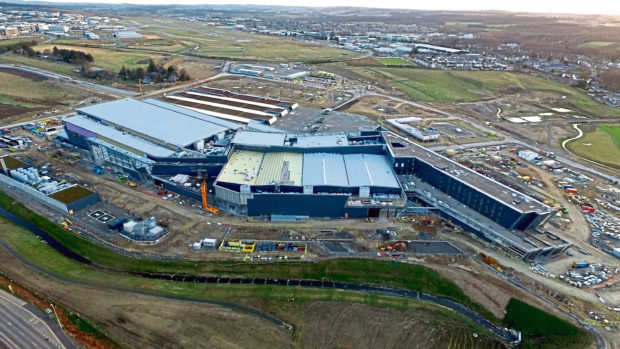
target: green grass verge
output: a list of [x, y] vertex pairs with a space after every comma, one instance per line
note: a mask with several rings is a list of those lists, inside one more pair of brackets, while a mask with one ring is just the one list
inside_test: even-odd
[[496, 98], [501, 96], [504, 90], [511, 88], [518, 88], [526, 92], [543, 92], [567, 97], [566, 102], [571, 104], [575, 108], [597, 115], [620, 116], [620, 109], [610, 107], [596, 101], [582, 91], [548, 80], [529, 75], [512, 72], [488, 71], [451, 71], [404, 68], [378, 67], [353, 67], [348, 69], [367, 78], [372, 79], [389, 86], [397, 88], [414, 99], [423, 101], [452, 103], [457, 102], [469, 102]]
[[[330, 289], [273, 286], [269, 285], [221, 285], [189, 283], [155, 280], [129, 276], [124, 274], [103, 272], [66, 258], [48, 245], [42, 243], [29, 231], [0, 218], [0, 238], [14, 248], [23, 256], [31, 262], [63, 276], [110, 287], [119, 287], [125, 290], [145, 290], [163, 294], [242, 303], [256, 299], [264, 299], [277, 302], [288, 301], [302, 302], [315, 301], [326, 301], [358, 303], [374, 306], [401, 309], [417, 309], [435, 313], [438, 322], [443, 317], [456, 319], [466, 324], [479, 333], [487, 333], [484, 329], [459, 314], [432, 304], [409, 299]], [[513, 299], [509, 303], [504, 324], [518, 329], [525, 334], [523, 348], [560, 348], [555, 343], [560, 343], [567, 349], [586, 347], [592, 340], [587, 333], [574, 327], [570, 324], [539, 309]], [[374, 261], [349, 259], [332, 261], [332, 267], [337, 268], [339, 272], [330, 271], [325, 273], [343, 281], [351, 281], [360, 282], [359, 277], [384, 284], [403, 283], [412, 276], [406, 274], [411, 266], [419, 270], [416, 276], [424, 279], [421, 287], [426, 287], [429, 293], [440, 288], [461, 296], [468, 300], [451, 281], [441, 278], [433, 271], [424, 267], [389, 263], [378, 263]], [[54, 229], [77, 238], [76, 242], [86, 245], [90, 243], [60, 229], [54, 224], [35, 214], [0, 191], [0, 205], [38, 225], [42, 224], [40, 218], [54, 226]], [[84, 331], [98, 331], [97, 327], [82, 319], [74, 319]], [[283, 275], [292, 264], [270, 265], [278, 275]], [[261, 276], [265, 271], [259, 265], [249, 264], [237, 264], [258, 271]], [[309, 272], [322, 263], [304, 263]], [[185, 265], [185, 262], [162, 262], [172, 266]], [[106, 250], [110, 258], [126, 258]], [[186, 262], [198, 270], [202, 263]], [[499, 321], [484, 310], [481, 312], [494, 321]], [[394, 277], [395, 270], [399, 271], [400, 276]], [[227, 269], [235, 266], [222, 264]], [[152, 261], [143, 261], [146, 263], [157, 264]], [[263, 275], [270, 277], [278, 277], [274, 275]], [[463, 302], [471, 305], [471, 301]], [[367, 279], [366, 275], [374, 276]], [[474, 308], [480, 307], [474, 303]]]
[[[384, 296], [358, 292], [328, 289], [276, 286], [270, 285], [250, 285], [204, 284], [154, 280], [131, 276], [121, 273], [104, 272], [81, 264], [63, 256], [48, 245], [43, 243], [27, 230], [15, 225], [0, 216], [0, 238], [11, 246], [32, 263], [43, 266], [48, 270], [62, 276], [89, 283], [94, 287], [103, 286], [115, 289], [121, 292], [146, 291], [167, 295], [197, 298], [253, 305], [256, 300], [265, 300], [273, 302], [305, 302], [316, 301], [358, 303], [376, 307], [383, 307], [403, 310], [415, 309], [433, 314], [440, 323], [444, 319], [454, 319], [469, 326], [473, 332], [481, 333], [486, 336], [493, 337], [489, 332], [469, 319], [457, 313], [430, 303], [400, 297]], [[80, 325], [85, 331], [99, 332], [99, 328], [81, 318]], [[43, 277], [39, 282], [45, 282]]]
[[71, 312], [63, 308], [62, 310], [66, 315], [67, 317], [81, 332], [92, 335], [98, 339], [109, 338], [99, 327], [93, 324], [89, 321], [76, 313]]
[[522, 332], [522, 343], [518, 348], [545, 348], [552, 349], [556, 348], [561, 349], [579, 349], [588, 347], [592, 342], [592, 337], [586, 332], [576, 327], [568, 322], [519, 300], [512, 298], [509, 302], [506, 308], [506, 313], [503, 323], [507, 326], [514, 328]]
[[608, 124], [599, 126], [592, 132], [587, 132], [580, 138], [567, 143], [566, 146], [571, 152], [596, 162], [620, 169], [620, 124]]
[[404, 59], [400, 58], [377, 58], [378, 61], [382, 64], [388, 66], [410, 66], [413, 64], [412, 63]]
[[[191, 261], [154, 261], [129, 258], [108, 250], [63, 229], [57, 224], [33, 212], [4, 193], [0, 192], [0, 205], [11, 212], [30, 222], [47, 233], [69, 249], [99, 265], [127, 271], [140, 272], [225, 276], [238, 276], [293, 279], [297, 278], [385, 285], [434, 294], [455, 300], [471, 307], [492, 321], [498, 321], [491, 313], [465, 295], [459, 287], [451, 281], [442, 277], [434, 270], [418, 265], [366, 259], [333, 259], [315, 263], [307, 262], [295, 262], [262, 264], [231, 262]], [[70, 274], [72, 269], [61, 271]]]

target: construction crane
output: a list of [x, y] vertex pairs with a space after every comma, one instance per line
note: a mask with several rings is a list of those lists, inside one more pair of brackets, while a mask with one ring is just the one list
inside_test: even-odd
[[205, 210], [214, 214], [217, 215], [219, 214], [219, 209], [216, 208], [212, 206], [208, 205], [207, 192], [207, 185], [205, 181], [203, 181], [201, 185], [201, 190], [203, 207]]

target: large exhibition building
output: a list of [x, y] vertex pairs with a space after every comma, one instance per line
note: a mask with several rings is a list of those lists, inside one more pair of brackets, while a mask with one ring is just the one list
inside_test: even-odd
[[200, 192], [195, 185], [178, 185], [169, 179], [181, 173], [208, 182], [211, 202], [219, 208], [235, 214], [268, 217], [276, 215], [307, 217], [347, 217], [354, 218], [375, 217], [386, 211], [392, 215], [406, 212], [413, 199], [419, 205], [431, 206], [447, 217], [454, 219], [486, 239], [504, 245], [519, 256], [556, 252], [568, 246], [566, 242], [553, 237], [546, 239], [526, 232], [542, 225], [555, 211], [542, 203], [393, 133], [377, 129], [352, 133], [314, 134], [289, 133], [273, 127], [273, 118], [295, 117], [289, 111], [299, 108], [296, 103], [246, 95], [207, 88], [194, 88], [162, 99], [137, 100], [130, 98], [77, 109], [77, 116], [65, 119], [65, 131], [58, 136], [65, 145], [81, 149], [94, 163], [143, 181], [153, 183], [195, 199], [200, 199]]

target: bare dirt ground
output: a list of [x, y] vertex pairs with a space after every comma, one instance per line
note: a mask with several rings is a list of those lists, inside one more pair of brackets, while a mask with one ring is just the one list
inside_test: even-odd
[[185, 58], [182, 60], [178, 59], [173, 62], [179, 70], [184, 68], [188, 74], [194, 79], [205, 79], [214, 76], [220, 71], [212, 69], [220, 64], [219, 62], [211, 60], [203, 59], [195, 59]]
[[358, 102], [345, 109], [341, 110], [348, 113], [359, 114], [367, 116], [373, 121], [378, 122], [386, 119], [410, 116], [413, 116], [425, 118], [436, 118], [441, 116], [433, 112], [412, 106], [412, 105], [395, 101], [382, 97], [377, 97], [368, 96], [364, 97], [361, 97]]
[[327, 107], [333, 107], [350, 98], [351, 94], [334, 90], [327, 90], [317, 89], [290, 84], [271, 81], [240, 77], [227, 77], [209, 82], [209, 87], [226, 89], [234, 92], [286, 100], [294, 101], [298, 102], [301, 106], [318, 108]]
[[286, 310], [300, 316], [300, 325], [294, 333], [300, 348], [401, 348], [405, 347], [428, 348], [503, 348], [501, 344], [488, 338], [474, 338], [471, 329], [459, 321], [425, 311], [415, 310], [402, 310], [370, 307], [366, 305], [329, 302], [311, 302], [303, 305], [295, 304], [288, 305]]
[[[3, 272], [19, 283], [69, 308], [104, 328], [114, 340], [127, 347], [144, 348], [276, 348], [288, 348], [293, 347], [289, 331], [249, 314], [233, 311], [217, 306], [107, 290], [60, 282], [33, 272], [10, 256], [4, 249], [0, 249], [0, 259]], [[243, 329], [243, 335], [239, 334], [239, 329]]]
[[422, 348], [455, 348], [503, 348], [494, 339], [483, 336], [474, 339], [471, 328], [454, 318], [438, 314], [427, 309], [414, 309], [404, 310], [374, 307], [365, 305], [331, 302], [280, 302], [269, 305], [262, 304], [261, 300], [250, 300], [243, 301], [259, 308], [267, 308], [278, 317], [293, 325], [294, 332], [274, 325], [254, 316], [216, 306], [96, 288], [65, 283], [34, 273], [11, 256], [4, 250], [0, 248], [0, 261], [4, 272], [15, 281], [60, 304], [64, 305], [100, 326], [116, 341], [127, 347], [178, 348], [341, 348], [389, 348], [414, 346]]

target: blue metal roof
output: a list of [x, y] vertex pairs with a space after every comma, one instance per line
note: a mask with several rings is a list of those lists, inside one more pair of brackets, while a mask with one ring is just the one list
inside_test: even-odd
[[140, 152], [151, 155], [161, 157], [171, 156], [174, 152], [173, 150], [160, 146], [133, 135], [118, 130], [111, 126], [108, 126], [82, 115], [77, 116], [64, 119], [65, 123], [71, 124], [87, 130], [118, 143], [126, 146]]
[[345, 155], [326, 153], [310, 153], [303, 156], [302, 185], [346, 187], [362, 187], [360, 186], [377, 187], [398, 188], [399, 184], [385, 156], [368, 154], [349, 154]]
[[233, 138], [232, 143], [245, 145], [264, 146], [283, 146], [285, 139], [286, 135], [282, 133], [250, 132], [252, 131], [241, 131], [236, 133], [235, 137]]
[[78, 109], [79, 112], [121, 127], [137, 134], [147, 136], [155, 139], [181, 148], [223, 132], [230, 128], [220, 120], [216, 123], [207, 118], [204, 114], [194, 113], [185, 109], [181, 112], [174, 106], [168, 103], [153, 100], [141, 101], [130, 98], [118, 100]]
[[311, 153], [309, 154], [304, 154], [302, 181], [302, 185], [311, 185], [318, 186], [322, 185], [329, 186], [337, 186], [348, 187], [348, 181], [345, 167], [342, 155], [338, 154], [322, 153]]
[[380, 155], [364, 154], [351, 154], [344, 155], [344, 159], [350, 187], [359, 186], [372, 186], [394, 188], [399, 187], [395, 175], [386, 158]]
[[301, 135], [297, 137], [297, 143], [293, 146], [300, 147], [325, 147], [344, 146], [348, 146], [348, 137], [344, 134], [332, 134], [330, 135]]

